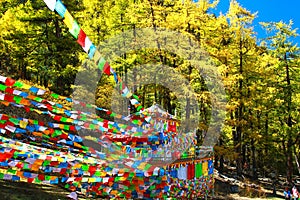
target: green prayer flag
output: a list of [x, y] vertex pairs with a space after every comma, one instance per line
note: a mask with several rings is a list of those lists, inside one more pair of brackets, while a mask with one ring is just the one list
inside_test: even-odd
[[101, 175], [100, 171], [96, 171], [94, 175], [95, 176], [99, 177]]
[[50, 136], [43, 134], [42, 137], [48, 139], [50, 138]]
[[135, 131], [134, 136], [142, 136], [144, 134], [141, 132], [136, 132]]
[[60, 121], [63, 122], [67, 122], [67, 118], [66, 117], [62, 117]]
[[132, 96], [137, 100], [139, 101], [139, 97], [137, 95], [133, 94]]
[[16, 96], [14, 96], [14, 100], [17, 104], [21, 104], [20, 103], [22, 99], [22, 97]]
[[62, 134], [62, 131], [60, 130], [55, 130], [53, 134], [52, 133], [52, 137], [54, 137], [58, 136]]
[[113, 133], [117, 133], [119, 131], [117, 129], [113, 129]]
[[86, 107], [89, 108], [93, 108], [93, 105], [89, 104], [86, 104]]
[[203, 173], [202, 172], [202, 163], [197, 163], [195, 166], [195, 174], [196, 178], [200, 178], [201, 177]]
[[152, 185], [148, 188], [151, 190], [155, 189], [156, 186], [154, 185]]
[[20, 81], [16, 81], [13, 86], [15, 87], [19, 87], [19, 88], [23, 86], [23, 83], [19, 82]]
[[77, 182], [73, 182], [73, 185], [77, 187], [78, 187], [79, 183]]
[[129, 173], [129, 177], [134, 177], [135, 173], [131, 172]]
[[70, 126], [68, 125], [64, 125], [64, 130], [70, 130]]
[[16, 125], [18, 125], [20, 120], [14, 118], [10, 118], [9, 121]]
[[10, 168], [8, 168], [7, 171], [12, 174], [15, 175], [16, 174], [16, 170], [14, 170]]
[[137, 111], [140, 111], [143, 107], [141, 105], [137, 107]]
[[49, 165], [51, 161], [49, 160], [44, 160], [44, 161], [42, 165], [43, 166], [48, 166]]
[[69, 31], [73, 37], [77, 39], [80, 31], [80, 28], [77, 22], [74, 20], [72, 26], [71, 30], [70, 28]]
[[90, 149], [86, 146], [82, 146], [82, 149], [86, 151], [88, 151]]
[[95, 124], [90, 124], [89, 127], [90, 129], [95, 130]]
[[38, 102], [42, 102], [43, 100], [43, 99], [39, 97], [35, 97], [34, 100]]
[[52, 93], [51, 96], [56, 99], [59, 98], [59, 95], [54, 93]]
[[1, 91], [5, 91], [7, 87], [7, 86], [0, 84], [0, 89]]
[[30, 168], [29, 169], [29, 164], [28, 163], [24, 163], [23, 169], [25, 170], [29, 170]]
[[38, 179], [38, 178], [37, 176], [34, 180], [35, 183], [42, 183], [42, 181]]
[[83, 164], [81, 167], [83, 171], [88, 171], [89, 167], [88, 165]]
[[136, 186], [134, 185], [130, 185], [129, 189], [130, 191], [134, 191]]
[[85, 115], [81, 115], [82, 117], [81, 116], [80, 120], [85, 121], [87, 121], [87, 117]]
[[111, 113], [110, 115], [111, 117], [115, 117], [116, 115], [116, 113]]
[[136, 125], [136, 123], [137, 125], [139, 121], [135, 119], [136, 120], [132, 120], [132, 123]]
[[98, 65], [98, 66], [102, 73], [105, 63], [106, 63], [106, 62], [104, 58], [103, 57], [99, 60]]
[[146, 170], [147, 170], [153, 165], [149, 164], [146, 164], [145, 169]]

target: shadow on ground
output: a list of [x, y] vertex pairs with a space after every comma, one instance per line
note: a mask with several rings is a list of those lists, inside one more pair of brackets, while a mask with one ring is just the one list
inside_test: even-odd
[[64, 190], [56, 186], [40, 185], [26, 183], [20, 182], [16, 182], [0, 180], [0, 199], [3, 200], [59, 200], [57, 199], [63, 200], [67, 200], [66, 195], [69, 193]]

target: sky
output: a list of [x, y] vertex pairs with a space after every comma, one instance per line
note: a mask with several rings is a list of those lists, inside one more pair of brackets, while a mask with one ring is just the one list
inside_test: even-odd
[[[256, 19], [254, 21], [254, 31], [258, 33], [256, 38], [261, 38], [265, 37], [265, 32], [258, 23], [260, 22], [275, 22], [282, 21], [288, 23], [291, 19], [293, 22], [293, 29], [298, 28], [297, 33], [300, 34], [300, 0], [290, 0], [286, 1], [282, 0], [236, 0], [240, 5], [248, 10], [252, 13], [258, 12]], [[217, 14], [220, 10], [224, 15], [228, 10], [230, 0], [220, 0], [219, 4], [217, 8]], [[292, 39], [295, 44], [297, 43], [300, 48], [300, 36], [297, 37]]]

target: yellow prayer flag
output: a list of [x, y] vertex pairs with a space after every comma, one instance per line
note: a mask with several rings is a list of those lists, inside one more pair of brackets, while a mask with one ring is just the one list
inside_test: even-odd
[[116, 142], [116, 145], [121, 146], [122, 146], [122, 142]]
[[143, 170], [144, 168], [144, 166], [143, 165], [139, 165], [137, 168], [140, 170]]
[[58, 157], [58, 161], [60, 162], [64, 162], [64, 158], [60, 157]]
[[25, 129], [28, 123], [25, 121], [20, 121], [20, 127], [23, 129]]
[[34, 109], [35, 112], [39, 114], [42, 114], [42, 111], [38, 110], [39, 109]]
[[66, 24], [69, 29], [72, 29], [73, 24], [74, 20], [72, 16], [71, 15], [68, 10], [65, 12], [64, 18], [65, 16], [64, 21], [65, 25]]
[[20, 87], [23, 89], [26, 89], [27, 90], [31, 88], [31, 86], [26, 84], [24, 84]]
[[208, 162], [206, 161], [202, 163], [202, 168], [203, 174], [204, 176], [208, 176]]
[[126, 95], [127, 98], [131, 97], [132, 95], [131, 91], [130, 93], [129, 91]]
[[103, 172], [100, 173], [101, 178], [102, 177], [106, 176], [107, 173], [103, 171]]
[[66, 122], [70, 123], [74, 121], [73, 119], [69, 118], [67, 118]]
[[93, 60], [96, 62], [98, 62], [101, 57], [101, 55], [99, 51], [97, 49], [94, 55]]
[[74, 165], [72, 169], [77, 169], [81, 168], [81, 164], [79, 163], [78, 163]]
[[90, 183], [96, 182], [96, 178], [89, 178], [88, 181]]

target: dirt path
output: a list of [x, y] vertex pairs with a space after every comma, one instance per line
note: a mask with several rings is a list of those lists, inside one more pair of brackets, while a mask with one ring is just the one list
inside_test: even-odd
[[232, 194], [228, 196], [236, 200], [267, 200], [265, 199], [274, 200], [282, 200], [282, 198], [274, 197], [260, 198], [256, 198], [242, 197], [237, 194]]

